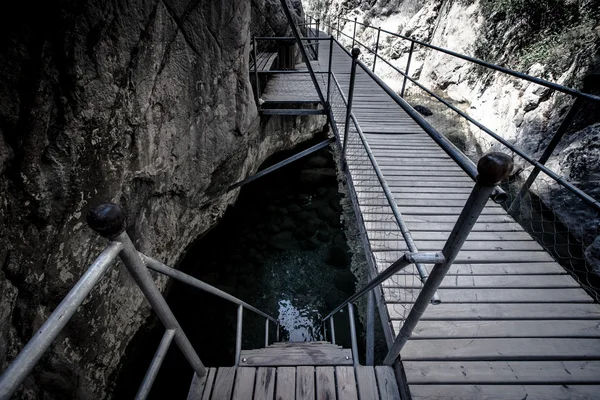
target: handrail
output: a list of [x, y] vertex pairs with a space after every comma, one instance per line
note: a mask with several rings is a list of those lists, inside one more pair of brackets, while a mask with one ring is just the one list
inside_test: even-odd
[[[500, 143], [531, 164], [594, 208], [600, 211], [600, 202], [584, 192], [545, 166], [545, 165], [534, 159], [494, 132], [430, 91], [426, 89], [415, 80], [407, 75], [378, 55], [378, 57], [389, 65], [403, 76], [420, 87], [467, 120], [475, 125]], [[416, 121], [457, 163], [474, 180], [476, 176], [476, 168], [473, 162], [459, 150], [446, 138], [438, 132], [416, 111], [390, 88], [362, 62], [358, 60], [358, 65], [399, 105]], [[500, 202], [504, 201], [507, 197], [505, 192], [501, 188], [497, 187], [493, 192], [492, 197], [495, 201]], [[335, 43], [348, 54], [348, 50], [344, 48], [342, 44], [334, 38]]]
[[[241, 309], [245, 308], [277, 324], [277, 338], [279, 334], [279, 324], [276, 319], [243, 301], [231, 295], [182, 272], [167, 266], [156, 260], [137, 251], [125, 230], [125, 213], [117, 204], [108, 203], [92, 209], [88, 215], [88, 224], [99, 234], [111, 240], [44, 323], [8, 367], [0, 376], [0, 400], [8, 399], [32, 370], [50, 346], [118, 256], [122, 259], [123, 263], [165, 327], [166, 331], [135, 398], [144, 399], [150, 390], [171, 342], [175, 341], [198, 376], [204, 376], [206, 372], [205, 368], [153, 280], [148, 269], [164, 274], [191, 286], [207, 292], [234, 303]], [[235, 359], [240, 359], [238, 351]], [[238, 330], [241, 335], [241, 325]]]
[[326, 316], [321, 320], [324, 322], [342, 309], [347, 305], [366, 294], [383, 282], [393, 276], [397, 272], [414, 263], [433, 264], [444, 262], [444, 255], [441, 253], [416, 253], [406, 252], [405, 254], [383, 271], [381, 272], [360, 290], [343, 302]]
[[[380, 31], [400, 38], [447, 54], [488, 68], [538, 84], [573, 96], [585, 98], [596, 101], [600, 101], [600, 97], [592, 94], [581, 92], [572, 88], [565, 86], [539, 78], [488, 62], [483, 60], [468, 56], [440, 47], [396, 33], [383, 29]], [[342, 17], [337, 17], [340, 19], [349, 22], [356, 23], [367, 28], [377, 29], [379, 28]], [[335, 29], [331, 24], [330, 28]]]
[[151, 257], [147, 256], [140, 252], [138, 252], [148, 268], [177, 280], [188, 285], [209, 293], [240, 306], [241, 306], [276, 323], [279, 323], [276, 319], [245, 302], [215, 287], [176, 269], [172, 268]]
[[0, 400], [8, 399], [14, 392], [38, 362], [95, 286], [97, 282], [101, 279], [115, 259], [124, 247], [121, 243], [113, 242], [106, 247], [68, 293], [42, 326], [29, 341], [0, 377]]

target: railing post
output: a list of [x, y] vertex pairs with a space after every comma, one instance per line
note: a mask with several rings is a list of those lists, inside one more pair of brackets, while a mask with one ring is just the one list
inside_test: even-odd
[[334, 322], [334, 318], [332, 315], [329, 320], [330, 322], [331, 339], [331, 343], [334, 344], [336, 344], [335, 330]]
[[326, 101], [329, 108], [330, 108], [330, 89], [331, 85], [332, 69], [332, 55], [334, 42], [333, 41], [333, 37], [330, 37], [330, 42], [329, 40], [330, 46], [329, 50], [328, 67], [328, 73], [327, 94], [327, 101]]
[[237, 311], [236, 337], [235, 357], [234, 364], [235, 366], [239, 365], [242, 345], [243, 318], [243, 306], [239, 304]]
[[125, 266], [147, 299], [149, 303], [167, 330], [174, 330], [174, 340], [198, 376], [202, 378], [206, 373], [206, 369], [199, 358], [158, 288], [132, 242], [126, 232], [126, 213], [118, 204], [107, 203], [93, 209], [88, 213], [87, 220], [90, 227], [102, 236], [121, 243], [123, 248], [119, 255]]
[[375, 291], [371, 290], [368, 295], [367, 302], [367, 316], [366, 323], [367, 327], [366, 338], [366, 365], [369, 366], [374, 364], [374, 339], [375, 317], [375, 301], [374, 292]]
[[265, 319], [265, 347], [268, 347], [269, 345], [269, 318]]
[[496, 185], [504, 179], [508, 177], [513, 167], [513, 161], [509, 156], [503, 153], [494, 152], [484, 155], [478, 162], [478, 174], [476, 183], [442, 251], [444, 258], [443, 262], [435, 264], [429, 277], [423, 287], [411, 310], [384, 361], [385, 365], [392, 365], [411, 336], [413, 331], [462, 247], [488, 200]]
[[[316, 22], [316, 27], [317, 25], [316, 32], [316, 38], [319, 39], [320, 34], [319, 30], [320, 26], [320, 19], [317, 19]], [[316, 57], [318, 60], [319, 54], [320, 41], [318, 40], [317, 39], [316, 47]]]
[[373, 65], [372, 70], [374, 74], [375, 72], [375, 68], [378, 55], [379, 40], [380, 40], [381, 27], [378, 27], [378, 30], [376, 44], [374, 55]]
[[339, 41], [340, 29], [340, 17], [338, 14], [337, 27], [336, 39]]
[[255, 36], [252, 37], [253, 45], [253, 51], [254, 65], [255, 87], [255, 100], [258, 112], [259, 110], [260, 112], [260, 82], [258, 74], [257, 55], [257, 49], [256, 51], [257, 44]]
[[404, 95], [407, 81], [413, 52], [414, 48], [414, 41], [411, 41], [411, 45], [410, 47], [408, 60], [404, 78], [401, 93], [400, 95], [403, 99]]
[[354, 307], [352, 303], [348, 303], [348, 309], [350, 326], [351, 342], [353, 361], [354, 366], [359, 365], [358, 351], [356, 333], [354, 313]]
[[348, 94], [346, 115], [344, 131], [344, 138], [342, 150], [342, 158], [345, 162], [347, 143], [348, 134], [349, 128], [352, 109], [354, 87], [356, 71], [357, 61], [360, 51], [358, 48], [353, 48], [351, 53], [352, 55], [351, 73]]
[[355, 17], [354, 20], [354, 25], [352, 41], [352, 46], [350, 47], [354, 48], [355, 42], [356, 29], [357, 23], [357, 17]]
[[277, 323], [276, 328], [276, 342], [279, 342], [280, 338], [280, 325], [281, 324]]
[[[584, 101], [582, 97], [578, 96], [565, 117], [538, 161], [540, 164], [544, 165], [549, 159], [571, 124], [582, 105]], [[528, 191], [541, 171], [539, 167], [536, 165], [512, 202], [509, 209], [509, 213], [514, 213]]]

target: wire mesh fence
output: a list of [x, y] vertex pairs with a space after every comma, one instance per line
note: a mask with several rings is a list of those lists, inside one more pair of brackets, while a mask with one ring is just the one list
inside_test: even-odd
[[[399, 259], [408, 248], [391, 205], [394, 200], [387, 197], [384, 189], [376, 171], [379, 168], [375, 159], [369, 157], [370, 149], [359, 126], [354, 118], [349, 118], [347, 135], [344, 135], [346, 123], [347, 103], [343, 87], [334, 73], [330, 96], [330, 105], [332, 113], [332, 125], [335, 124], [341, 144], [345, 150], [343, 157], [347, 167], [357, 198], [358, 203], [371, 248], [373, 259], [377, 272], [381, 272]], [[422, 287], [421, 278], [415, 266], [411, 265], [383, 283], [383, 288], [388, 304], [388, 311], [396, 330], [407, 316]], [[341, 78], [345, 67], [337, 67]]]

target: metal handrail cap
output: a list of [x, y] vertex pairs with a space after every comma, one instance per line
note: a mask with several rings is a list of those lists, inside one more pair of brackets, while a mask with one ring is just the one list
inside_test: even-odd
[[106, 203], [90, 209], [86, 217], [86, 220], [91, 229], [92, 229], [104, 237], [111, 239], [125, 231], [126, 227], [127, 216], [125, 211], [120, 205], [113, 203]]
[[355, 47], [351, 50], [351, 54], [353, 58], [357, 58], [358, 57], [360, 53], [360, 49], [358, 47]]
[[494, 186], [496, 185], [509, 176], [513, 169], [514, 163], [512, 158], [507, 154], [500, 152], [490, 152], [481, 157], [477, 165], [478, 176], [477, 177], [477, 182], [487, 186]]

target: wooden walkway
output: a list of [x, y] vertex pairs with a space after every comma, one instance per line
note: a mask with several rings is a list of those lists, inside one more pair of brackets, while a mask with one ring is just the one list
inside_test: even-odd
[[[600, 399], [600, 307], [502, 207], [490, 201], [438, 292], [442, 301], [441, 305], [430, 305], [401, 354], [412, 399]], [[353, 110], [420, 252], [440, 251], [452, 228], [474, 183], [451, 159], [365, 72], [358, 68]], [[351, 131], [348, 141], [348, 163], [373, 257], [373, 267], [380, 271], [387, 267], [407, 249], [369, 161], [355, 131]], [[394, 337], [422, 286], [413, 266], [384, 283], [383, 296]], [[334, 43], [333, 70], [346, 95], [350, 77], [350, 57]], [[343, 133], [343, 107], [336, 103], [335, 91], [332, 87], [332, 105], [339, 131]], [[328, 42], [323, 42], [319, 59], [321, 71], [327, 71]]]
[[210, 368], [207, 375], [199, 379], [195, 376], [187, 400], [248, 400], [252, 399], [261, 400], [359, 400], [400, 400], [399, 393], [393, 371], [390, 367], [379, 366], [375, 367], [358, 366], [356, 370], [351, 366], [300, 366], [296, 367], [237, 367]]

